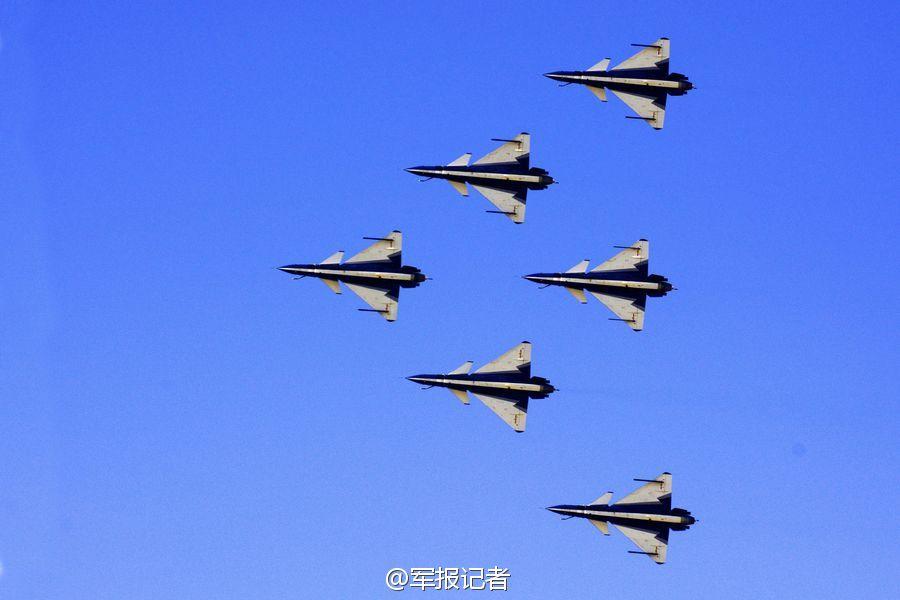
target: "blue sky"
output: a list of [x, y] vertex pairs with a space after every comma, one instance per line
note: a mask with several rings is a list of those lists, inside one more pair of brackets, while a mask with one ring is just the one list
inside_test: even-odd
[[[393, 566], [509, 567], [511, 597], [530, 598], [841, 598], [879, 596], [894, 586], [892, 548], [900, 527], [891, 506], [898, 483], [897, 332], [897, 163], [895, 3], [736, 3], [335, 3], [212, 3], [187, 9], [181, 3], [10, 3], [0, 6], [0, 359], [0, 453], [0, 598], [338, 598], [387, 596], [383, 574]], [[311, 280], [293, 281], [272, 267], [358, 249], [393, 228], [405, 232], [405, 260], [435, 278], [402, 296], [399, 322], [389, 324]], [[663, 132], [624, 118], [628, 109], [615, 99], [604, 105], [583, 89], [559, 87], [539, 74], [628, 57], [631, 42], [650, 43], [662, 34], [672, 38], [672, 69], [689, 75], [699, 89], [671, 101]], [[401, 168], [490, 151], [490, 137], [506, 137], [531, 131], [533, 165], [548, 168], [561, 184], [530, 195], [527, 224], [515, 227], [475, 194], [464, 200], [442, 181], [419, 183]], [[652, 243], [651, 270], [668, 276], [679, 290], [649, 302], [645, 332], [634, 334], [594, 301], [582, 307], [561, 289], [540, 290], [519, 276], [604, 258], [642, 236]], [[629, 540], [539, 510], [549, 504], [587, 502], [609, 489], [620, 495], [665, 469], [674, 473], [674, 504], [692, 510], [701, 523], [672, 537], [666, 566], [629, 554]], [[534, 374], [549, 377], [561, 391], [531, 406], [527, 433], [517, 436], [478, 402], [465, 407], [443, 390], [420, 391], [402, 376], [488, 361], [524, 338], [534, 342]]]

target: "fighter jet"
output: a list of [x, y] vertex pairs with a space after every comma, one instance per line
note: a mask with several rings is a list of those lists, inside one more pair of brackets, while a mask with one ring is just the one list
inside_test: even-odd
[[362, 239], [375, 240], [375, 243], [342, 263], [344, 252], [338, 251], [319, 263], [307, 264], [295, 264], [279, 267], [281, 271], [294, 275], [298, 279], [309, 276], [318, 278], [337, 294], [342, 294], [340, 281], [366, 302], [371, 308], [358, 310], [366, 312], [376, 312], [392, 323], [397, 317], [400, 288], [414, 288], [428, 278], [416, 267], [401, 265], [402, 233], [396, 230], [382, 238], [366, 237]]
[[499, 209], [485, 212], [504, 214], [517, 224], [524, 223], [526, 197], [528, 189], [539, 190], [544, 189], [555, 182], [546, 170], [530, 166], [530, 134], [522, 132], [513, 139], [491, 138], [495, 141], [505, 142], [501, 146], [470, 165], [471, 153], [466, 153], [445, 166], [419, 166], [406, 169], [409, 173], [426, 177], [423, 181], [433, 178], [446, 179], [462, 196], [468, 196], [467, 182]]
[[633, 554], [645, 554], [658, 564], [663, 564], [666, 560], [669, 530], [681, 531], [686, 530], [697, 521], [688, 510], [671, 507], [672, 475], [667, 472], [652, 480], [634, 479], [645, 484], [617, 502], [611, 504], [612, 492], [606, 492], [588, 505], [560, 505], [547, 508], [552, 512], [566, 516], [586, 518], [605, 535], [609, 535], [608, 522], [612, 524], [635, 543], [641, 551], [628, 551]]
[[564, 273], [537, 273], [525, 276], [525, 279], [542, 284], [563, 286], [581, 303], [587, 302], [584, 292], [585, 289], [608, 307], [617, 317], [609, 320], [620, 320], [625, 322], [635, 331], [642, 331], [644, 322], [645, 304], [647, 296], [664, 296], [673, 289], [667, 278], [656, 274], [648, 275], [649, 249], [649, 241], [642, 239], [629, 246], [615, 246], [624, 249], [613, 257], [587, 273], [589, 259], [583, 260]]
[[469, 405], [468, 391], [470, 392], [517, 432], [525, 432], [528, 403], [530, 398], [545, 398], [556, 390], [546, 378], [531, 377], [531, 342], [524, 341], [496, 359], [470, 374], [473, 362], [469, 361], [447, 374], [421, 374], [406, 378], [414, 382], [427, 385], [426, 389], [436, 386], [446, 387], [464, 404]]
[[663, 129], [667, 95], [683, 95], [694, 87], [685, 75], [669, 72], [670, 42], [668, 38], [661, 38], [652, 44], [631, 44], [644, 48], [633, 56], [611, 69], [608, 68], [610, 59], [606, 58], [584, 71], [561, 71], [546, 73], [546, 77], [569, 84], [575, 83], [584, 85], [602, 101], [607, 102], [606, 89], [610, 90], [640, 116], [627, 118], [644, 120], [656, 130]]

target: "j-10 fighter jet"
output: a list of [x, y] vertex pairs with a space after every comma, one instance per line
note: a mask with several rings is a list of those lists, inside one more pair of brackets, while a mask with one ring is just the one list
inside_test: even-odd
[[390, 322], [396, 321], [400, 288], [414, 288], [427, 278], [418, 268], [401, 265], [402, 235], [400, 231], [394, 231], [382, 238], [364, 237], [368, 240], [377, 240], [372, 245], [342, 263], [344, 252], [338, 251], [320, 263], [306, 264], [296, 264], [279, 267], [281, 271], [297, 276], [296, 279], [307, 277], [315, 277], [321, 279], [335, 294], [342, 294], [339, 281], [344, 283], [347, 287], [365, 301], [371, 308], [358, 310], [368, 312], [377, 312]]
[[547, 508], [552, 512], [569, 517], [579, 517], [587, 519], [605, 535], [609, 535], [608, 524], [611, 523], [639, 547], [641, 551], [629, 551], [629, 553], [647, 555], [658, 564], [663, 564], [666, 560], [669, 530], [681, 531], [687, 529], [697, 521], [688, 510], [671, 507], [672, 477], [671, 473], [664, 473], [652, 480], [634, 479], [646, 484], [617, 502], [611, 503], [612, 492], [607, 492], [587, 505], [560, 505]]
[[586, 303], [585, 290], [606, 305], [618, 317], [610, 320], [620, 320], [626, 322], [635, 332], [643, 329], [646, 298], [650, 296], [664, 296], [674, 288], [664, 276], [654, 274], [649, 276], [649, 241], [641, 239], [587, 273], [589, 260], [585, 259], [564, 273], [537, 273], [525, 276], [525, 279], [542, 284], [564, 286], [580, 303]]
[[684, 95], [694, 87], [685, 75], [669, 72], [670, 42], [668, 38], [661, 38], [652, 44], [631, 44], [643, 48], [640, 52], [611, 69], [608, 68], [610, 59], [606, 58], [584, 71], [561, 71], [546, 73], [546, 77], [569, 84], [575, 83], [584, 85], [602, 101], [607, 102], [606, 89], [610, 90], [640, 116], [630, 118], [644, 120], [655, 129], [659, 130], [663, 128], [667, 96]]
[[504, 214], [517, 224], [523, 223], [525, 218], [526, 198], [529, 189], [538, 190], [544, 189], [555, 182], [546, 170], [530, 166], [530, 134], [522, 132], [511, 140], [494, 138], [493, 141], [502, 141], [504, 144], [470, 165], [471, 153], [464, 154], [446, 166], [420, 166], [406, 169], [407, 172], [425, 177], [446, 179], [461, 195], [468, 196], [467, 182], [499, 209], [486, 212]]
[[473, 394], [517, 432], [525, 432], [528, 403], [530, 398], [545, 398], [556, 390], [546, 378], [531, 377], [531, 343], [526, 341], [519, 344], [496, 359], [470, 374], [473, 361], [468, 361], [448, 374], [422, 374], [409, 377], [406, 379], [430, 387], [437, 386], [446, 387], [464, 404], [469, 405], [468, 391]]

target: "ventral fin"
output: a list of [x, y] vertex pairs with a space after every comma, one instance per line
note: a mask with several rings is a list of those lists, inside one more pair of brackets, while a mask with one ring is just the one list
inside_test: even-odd
[[448, 388], [450, 392], [452, 392], [463, 404], [468, 405], [470, 402], [468, 395], [466, 391], [452, 388]]
[[602, 534], [608, 536], [610, 535], [607, 522], [605, 521], [601, 521], [597, 520], [589, 519], [592, 524], [599, 529]]
[[473, 365], [473, 361], [467, 361], [449, 373], [450, 375], [454, 375], [467, 374], [469, 373]]
[[583, 289], [579, 288], [572, 287], [566, 286], [565, 289], [573, 295], [580, 303], [585, 304], [587, 303], [586, 297]]
[[604, 71], [608, 70], [608, 67], [610, 62], [610, 58], [605, 58], [591, 67], [586, 70], [590, 72], [595, 71]]
[[447, 182], [459, 193], [463, 196], [468, 196], [469, 194], [468, 188], [465, 182], [456, 181], [447, 179]]
[[589, 504], [594, 505], [609, 505], [612, 498], [613, 492], [608, 491]]
[[322, 261], [320, 264], [339, 264], [343, 259], [344, 253], [345, 252], [341, 250], [331, 255]]
[[448, 164], [447, 166], [468, 166], [470, 160], [473, 154], [469, 153], [465, 153], [458, 158]]
[[337, 294], [341, 294], [342, 292], [340, 285], [338, 281], [334, 279], [320, 278], [320, 280], [330, 288], [333, 292]]
[[583, 260], [566, 271], [566, 273], [585, 273], [589, 264], [589, 259], [585, 259]]
[[587, 87], [599, 100], [603, 102], [607, 102], [606, 89], [604, 88], [596, 87], [588, 85]]

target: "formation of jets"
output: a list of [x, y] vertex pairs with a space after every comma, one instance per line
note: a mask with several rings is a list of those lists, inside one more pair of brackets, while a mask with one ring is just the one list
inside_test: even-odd
[[[621, 251], [589, 271], [590, 261], [586, 258], [565, 272], [538, 272], [523, 277], [544, 287], [561, 285], [581, 303], [587, 303], [585, 291], [607, 306], [615, 316], [612, 320], [624, 321], [633, 331], [643, 331], [647, 297], [660, 297], [675, 289], [665, 276], [649, 273], [649, 241], [642, 238], [628, 246], [615, 246]], [[468, 197], [470, 185], [497, 208], [486, 212], [502, 214], [518, 225], [524, 223], [528, 190], [543, 190], [556, 182], [547, 170], [530, 165], [531, 136], [524, 132], [510, 139], [492, 139], [503, 144], [473, 163], [468, 152], [448, 164], [410, 167], [405, 170], [424, 179], [445, 179], [460, 194]], [[341, 282], [370, 306], [360, 311], [375, 312], [391, 323], [397, 319], [401, 288], [415, 288], [428, 278], [418, 268], [402, 264], [402, 234], [396, 230], [381, 238], [363, 238], [375, 242], [346, 261], [341, 250], [319, 263], [293, 264], [277, 268], [297, 278], [320, 278], [334, 293], [341, 294]], [[544, 75], [565, 85], [582, 84], [605, 103], [607, 89], [626, 103], [636, 114], [656, 130], [662, 129], [665, 119], [666, 101], [669, 95], [684, 95], [694, 87], [685, 75], [669, 72], [670, 41], [662, 37], [652, 44], [633, 44], [642, 50], [611, 69], [608, 57], [585, 71], [557, 71]], [[529, 399], [546, 398], [557, 390], [548, 379], [531, 375], [532, 344], [526, 340], [473, 372], [471, 360], [448, 373], [412, 375], [406, 379], [426, 387], [445, 387], [466, 406], [471, 393], [516, 432], [525, 432]], [[637, 479], [645, 484], [615, 503], [609, 491], [587, 505], [557, 505], [547, 509], [568, 518], [586, 518], [607, 536], [610, 522], [641, 549], [632, 553], [647, 555], [658, 564], [665, 563], [669, 530], [685, 530], [696, 521], [687, 510], [671, 507], [672, 476], [667, 472], [652, 480]]]

